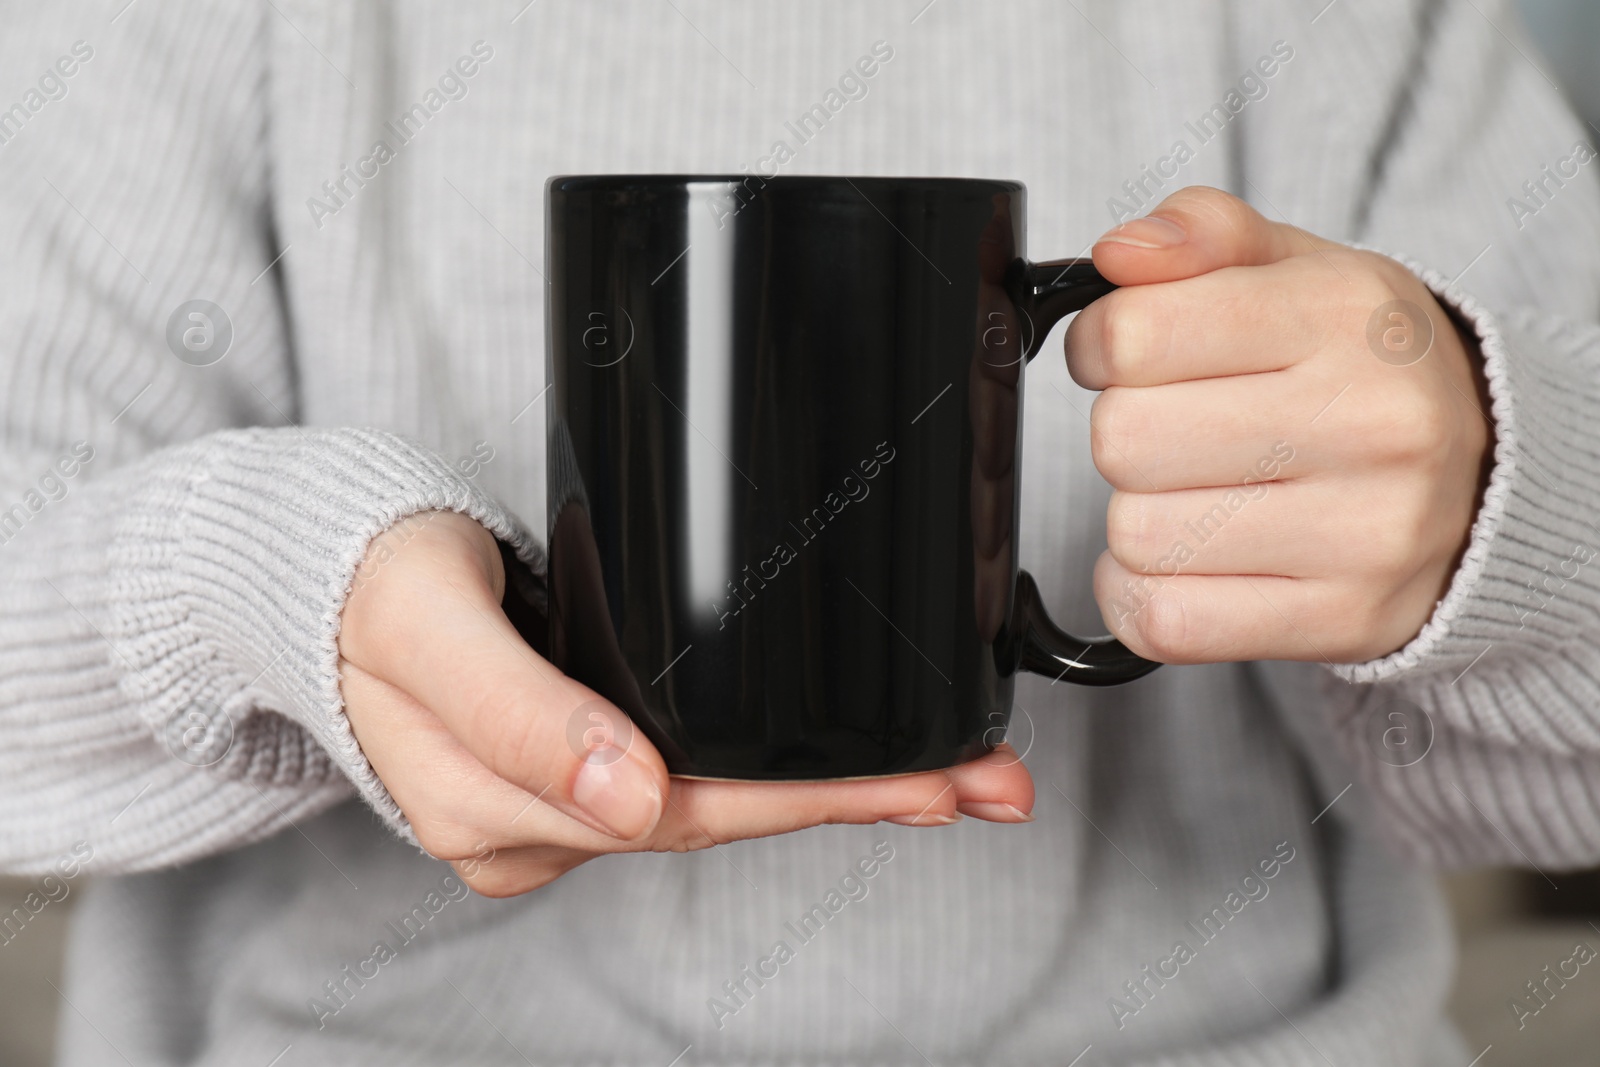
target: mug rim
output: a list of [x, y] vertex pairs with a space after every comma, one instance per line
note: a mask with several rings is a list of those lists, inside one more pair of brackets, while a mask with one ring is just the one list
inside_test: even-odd
[[1018, 191], [1026, 190], [1021, 180], [964, 176], [804, 174], [766, 176], [750, 173], [679, 172], [566, 174], [550, 176], [545, 183], [547, 191], [581, 192], [602, 189], [679, 187], [691, 184], [740, 184], [753, 180], [760, 182], [763, 188], [770, 185], [801, 186], [852, 185], [856, 183], [885, 184], [925, 188], [952, 186], [999, 188]]

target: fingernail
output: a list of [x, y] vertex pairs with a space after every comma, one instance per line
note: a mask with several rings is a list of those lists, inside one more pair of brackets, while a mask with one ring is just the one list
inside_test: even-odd
[[659, 817], [661, 796], [653, 779], [646, 770], [634, 761], [625, 757], [617, 747], [606, 745], [590, 751], [574, 783], [572, 796], [576, 804], [614, 835], [626, 841], [642, 835]]
[[962, 820], [963, 816], [959, 814], [952, 816], [939, 813], [923, 813], [888, 817], [883, 821], [910, 826], [941, 826], [950, 825]]
[[998, 802], [968, 802], [959, 804], [957, 810], [963, 814], [988, 821], [1011, 823], [1025, 823], [1035, 821], [1033, 816], [1010, 804]]
[[1183, 243], [1188, 237], [1183, 228], [1170, 219], [1152, 215], [1131, 220], [1112, 229], [1102, 236], [1097, 243], [1109, 242], [1150, 249], [1170, 248]]

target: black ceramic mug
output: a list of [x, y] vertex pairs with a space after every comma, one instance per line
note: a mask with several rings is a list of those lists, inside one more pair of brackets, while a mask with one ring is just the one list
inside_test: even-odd
[[1112, 639], [1069, 636], [1048, 619], [1032, 579], [1017, 567], [1020, 393], [1024, 366], [1055, 322], [1113, 288], [1087, 261], [1031, 263], [1025, 257], [1025, 187], [1018, 182], [969, 179], [632, 175], [555, 177], [547, 184], [549, 559], [549, 656], [555, 665], [621, 708], [657, 747], [673, 774], [740, 779], [813, 779], [878, 775], [943, 768], [980, 756], [1003, 738], [1019, 668], [1087, 686], [1124, 683], [1156, 668]]

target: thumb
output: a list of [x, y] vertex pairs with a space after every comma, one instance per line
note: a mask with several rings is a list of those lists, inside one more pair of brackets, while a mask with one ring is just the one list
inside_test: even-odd
[[1091, 252], [1096, 266], [1110, 281], [1123, 286], [1175, 281], [1226, 267], [1264, 265], [1297, 255], [1339, 247], [1294, 226], [1270, 221], [1243, 200], [1215, 188], [1191, 185], [1172, 194], [1143, 217], [1125, 222], [1102, 235]]
[[431, 712], [476, 760], [500, 778], [595, 829], [626, 841], [652, 830], [660, 818], [669, 786], [664, 760], [621, 709], [555, 668], [524, 642], [500, 607], [497, 548], [493, 536], [473, 519], [452, 512], [437, 511], [408, 526], [397, 526], [379, 537], [403, 541], [347, 600], [341, 628], [340, 651], [346, 660], [411, 697]]

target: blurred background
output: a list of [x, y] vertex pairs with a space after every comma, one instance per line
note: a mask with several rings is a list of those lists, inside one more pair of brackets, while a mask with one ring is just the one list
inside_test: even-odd
[[[1574, 946], [1584, 941], [1600, 952], [1600, 871], [1543, 875], [1531, 871], [1489, 870], [1443, 878], [1462, 942], [1451, 1013], [1483, 1067], [1523, 1063], [1540, 1067], [1593, 1067], [1600, 1062], [1600, 978], [1586, 970], [1521, 1029], [1508, 1003], [1541, 969], [1572, 957]], [[51, 1061], [55, 1020], [63, 1005], [53, 985], [60, 986], [62, 942], [81, 883], [74, 881], [73, 895], [44, 909], [13, 944], [0, 944], [0, 1067], [46, 1067]], [[1565, 91], [1589, 125], [1588, 144], [1600, 143], [1600, 0], [1518, 0], [1517, 6], [1540, 54], [1530, 54]], [[32, 884], [0, 878], [0, 917], [19, 905]]]

